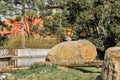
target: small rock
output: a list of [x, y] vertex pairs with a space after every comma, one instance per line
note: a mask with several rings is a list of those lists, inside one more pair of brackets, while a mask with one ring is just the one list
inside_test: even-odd
[[6, 78], [5, 74], [4, 76], [3, 74], [0, 78], [0, 80], [2, 80]]
[[0, 66], [0, 72], [7, 73], [11, 71], [12, 70], [12, 66], [11, 65], [9, 66]]
[[11, 79], [12, 75], [11, 73], [1, 73], [0, 76], [0, 80], [3, 80], [7, 78], [7, 79]]

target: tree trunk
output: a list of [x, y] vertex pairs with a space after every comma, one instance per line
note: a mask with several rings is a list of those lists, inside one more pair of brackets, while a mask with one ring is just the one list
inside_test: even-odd
[[22, 15], [21, 20], [21, 46], [19, 47], [24, 48], [25, 48], [25, 40], [24, 27], [24, 17], [25, 9], [24, 0], [22, 0], [22, 8], [21, 13], [22, 11], [21, 17]]

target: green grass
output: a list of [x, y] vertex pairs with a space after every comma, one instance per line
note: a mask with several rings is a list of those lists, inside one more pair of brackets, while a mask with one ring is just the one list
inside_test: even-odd
[[[54, 39], [43, 39], [45, 38], [38, 39], [32, 38], [34, 37], [28, 37], [30, 38], [25, 38], [25, 46], [24, 44], [25, 48], [45, 48], [43, 49], [47, 48], [51, 48], [57, 44], [60, 43], [60, 40], [56, 38]], [[19, 48], [21, 47], [21, 40], [20, 36], [15, 36], [11, 37], [8, 41], [7, 39], [3, 44], [4, 48], [11, 48], [9, 49], [16, 48], [14, 49]]]
[[51, 66], [43, 65], [39, 65], [35, 66], [36, 65], [32, 66], [29, 70], [16, 70], [12, 71], [13, 76], [14, 74], [14, 79], [11, 80], [99, 80], [101, 79], [97, 79], [97, 76], [101, 75], [100, 74], [101, 68], [91, 67], [87, 68], [89, 67], [80, 67], [73, 69], [61, 67], [59, 67], [56, 65]]

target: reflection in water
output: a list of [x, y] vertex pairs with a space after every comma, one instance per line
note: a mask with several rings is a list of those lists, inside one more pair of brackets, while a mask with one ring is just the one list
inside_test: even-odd
[[0, 61], [0, 66], [7, 66], [11, 65], [15, 67], [27, 67], [31, 65], [35, 62], [40, 61], [45, 61], [45, 57], [28, 57], [26, 58], [19, 58], [12, 60], [6, 60]]

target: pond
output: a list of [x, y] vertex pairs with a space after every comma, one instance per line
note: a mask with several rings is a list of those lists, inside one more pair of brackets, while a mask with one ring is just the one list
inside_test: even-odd
[[15, 67], [28, 67], [34, 63], [35, 62], [41, 61], [45, 61], [45, 57], [25, 57], [27, 58], [23, 57], [25, 58], [18, 58], [10, 60], [1, 60], [0, 62], [0, 66], [7, 66], [11, 65]]
[[27, 67], [31, 66], [34, 62], [43, 61], [45, 61], [45, 58], [49, 50], [50, 49], [18, 49], [16, 53], [17, 53], [17, 56], [15, 56], [10, 60], [0, 60], [0, 66], [7, 66], [12, 65], [14, 67]]

